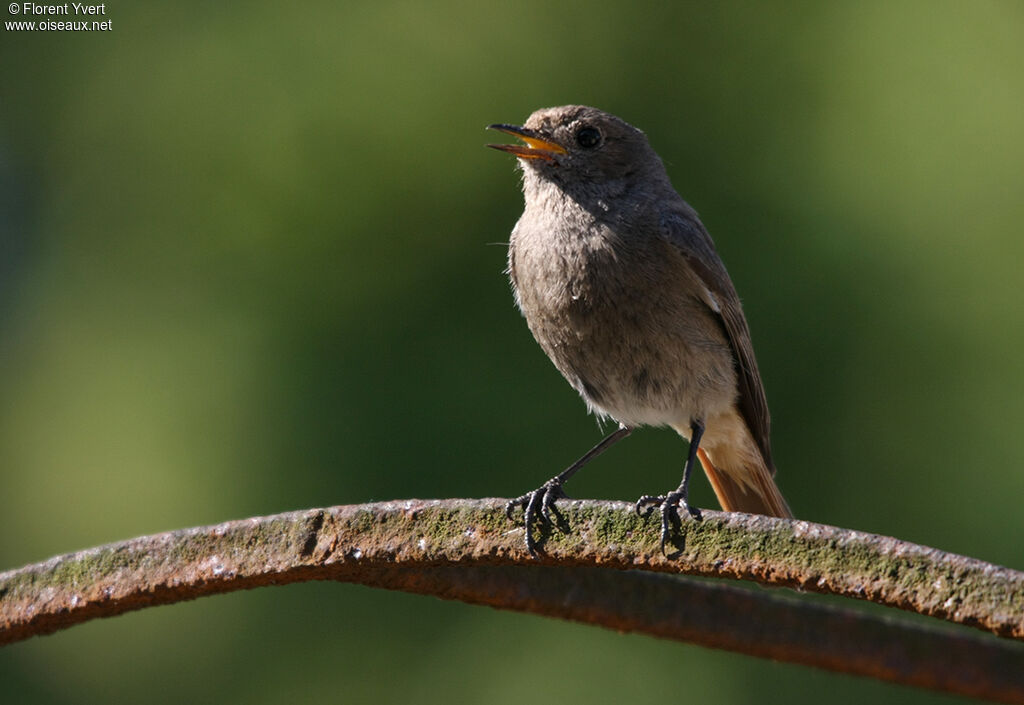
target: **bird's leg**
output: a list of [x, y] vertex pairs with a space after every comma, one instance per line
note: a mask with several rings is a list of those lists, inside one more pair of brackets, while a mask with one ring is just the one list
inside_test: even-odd
[[697, 459], [697, 453], [700, 441], [705, 429], [703, 422], [696, 420], [691, 420], [691, 436], [688, 457], [684, 469], [682, 481], [677, 489], [665, 495], [656, 496], [644, 495], [638, 499], [635, 506], [637, 513], [641, 512], [642, 508], [660, 505], [661, 513], [661, 527], [660, 546], [663, 554], [670, 533], [672, 517], [678, 507], [684, 509], [695, 519], [702, 519], [700, 509], [688, 505], [688, 496], [690, 476]]
[[619, 428], [607, 436], [566, 469], [546, 482], [539, 488], [509, 501], [506, 505], [506, 514], [511, 520], [514, 507], [523, 507], [524, 511], [525, 539], [526, 547], [531, 555], [537, 556], [536, 540], [533, 535], [533, 525], [537, 517], [538, 510], [544, 522], [553, 525], [552, 514], [555, 510], [554, 503], [557, 499], [566, 497], [562, 488], [563, 484], [591, 460], [599, 455], [615, 443], [631, 433], [633, 428], [620, 424]]

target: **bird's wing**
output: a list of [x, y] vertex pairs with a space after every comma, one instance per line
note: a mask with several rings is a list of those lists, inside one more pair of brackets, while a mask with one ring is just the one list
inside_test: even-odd
[[705, 304], [717, 314], [733, 352], [737, 372], [739, 391], [738, 408], [761, 451], [768, 468], [775, 474], [770, 449], [770, 418], [765, 393], [756, 362], [749, 330], [738, 295], [709, 235], [694, 211], [688, 206], [665, 213], [661, 218], [661, 228], [664, 236], [684, 257], [704, 286]]

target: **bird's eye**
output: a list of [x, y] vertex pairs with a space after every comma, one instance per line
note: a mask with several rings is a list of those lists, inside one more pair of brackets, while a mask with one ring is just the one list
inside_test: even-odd
[[578, 145], [585, 149], [591, 149], [597, 146], [601, 140], [601, 134], [596, 128], [590, 127], [581, 127], [575, 134], [575, 138]]

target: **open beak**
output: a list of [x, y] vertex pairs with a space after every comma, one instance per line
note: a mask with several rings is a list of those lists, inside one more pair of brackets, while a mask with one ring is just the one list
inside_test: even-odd
[[515, 136], [524, 142], [526, 146], [514, 144], [490, 144], [486, 146], [502, 151], [508, 152], [520, 158], [529, 159], [544, 159], [550, 162], [554, 161], [556, 155], [566, 154], [567, 150], [558, 144], [539, 136], [536, 132], [523, 127], [504, 124], [492, 124], [486, 129], [492, 129]]

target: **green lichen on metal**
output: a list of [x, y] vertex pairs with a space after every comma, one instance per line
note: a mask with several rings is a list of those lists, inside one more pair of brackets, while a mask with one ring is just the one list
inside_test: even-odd
[[[60, 557], [0, 576], [0, 615], [6, 603], [11, 624], [19, 622], [18, 605], [34, 604], [54, 614], [68, 610], [78, 595], [102, 602], [124, 590], [145, 600], [155, 586], [182, 590], [183, 597], [230, 589], [233, 580], [247, 575], [248, 585], [308, 579], [312, 567], [319, 577], [330, 576], [330, 564], [347, 565], [350, 559], [383, 563], [410, 561], [436, 565], [459, 563], [521, 563], [525, 551], [521, 509], [506, 517], [503, 500], [408, 501], [299, 511], [144, 537]], [[1024, 608], [1024, 581], [1017, 572], [888, 538], [811, 524], [708, 511], [700, 521], [685, 516], [675, 524], [664, 554], [660, 549], [660, 516], [656, 511], [642, 517], [624, 503], [562, 500], [557, 505], [557, 525], [535, 524], [542, 555], [529, 560], [562, 565], [596, 565], [747, 579], [870, 600], [1019, 636]]]
[[108, 576], [131, 565], [132, 554], [117, 546], [111, 545], [61, 557], [44, 565], [42, 569], [36, 569], [14, 576], [15, 585], [20, 587], [30, 585], [37, 592], [42, 586], [60, 590], [73, 591], [95, 582], [98, 577]]

